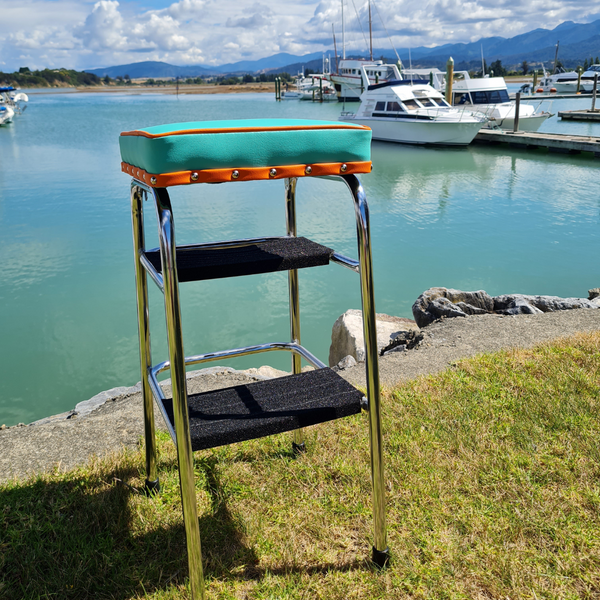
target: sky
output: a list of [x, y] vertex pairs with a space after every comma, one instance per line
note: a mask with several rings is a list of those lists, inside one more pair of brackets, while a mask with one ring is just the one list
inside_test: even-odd
[[[333, 29], [340, 52], [342, 25], [342, 0], [180, 0], [176, 2], [163, 0], [0, 0], [0, 71], [11, 72], [23, 67], [33, 69], [65, 67], [78, 70], [155, 60], [181, 65], [216, 66], [241, 60], [252, 60], [283, 52], [298, 55], [333, 50]], [[589, 22], [598, 18], [597, 5], [589, 0], [529, 0], [525, 2], [510, 0], [372, 0], [373, 45], [377, 48], [435, 46], [447, 43], [475, 41], [483, 37], [498, 36], [507, 38], [538, 28], [552, 29], [564, 21]], [[344, 0], [346, 48], [366, 49], [368, 33], [367, 0]]]

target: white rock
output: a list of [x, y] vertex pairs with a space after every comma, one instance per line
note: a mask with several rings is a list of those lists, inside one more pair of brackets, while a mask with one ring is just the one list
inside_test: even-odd
[[[359, 362], [365, 360], [364, 340], [362, 314], [360, 310], [351, 309], [339, 317], [334, 324], [332, 330], [332, 341], [329, 354], [329, 365], [333, 366], [349, 355]], [[399, 333], [413, 330], [420, 331], [415, 322], [409, 319], [382, 314], [376, 314], [377, 341], [378, 351], [387, 346]]]

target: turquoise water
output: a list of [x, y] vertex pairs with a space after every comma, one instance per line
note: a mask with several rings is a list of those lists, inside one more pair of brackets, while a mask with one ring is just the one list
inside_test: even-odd
[[[285, 117], [336, 119], [342, 107], [334, 104], [276, 103], [270, 95], [167, 96], [167, 95], [83, 94], [32, 94], [29, 109], [11, 125], [0, 129], [0, 303], [0, 365], [0, 422], [9, 425], [68, 410], [104, 389], [139, 382], [128, 179], [119, 169], [118, 134], [124, 130], [169, 122], [230, 118]], [[475, 146], [464, 149], [428, 149], [373, 143], [374, 173], [362, 177], [371, 207], [377, 311], [411, 317], [411, 305], [421, 292], [434, 285], [470, 290], [483, 289], [492, 295], [514, 292], [586, 297], [588, 288], [600, 286], [598, 159]], [[285, 273], [182, 285], [186, 353], [193, 354], [288, 338], [287, 281]], [[283, 181], [229, 185], [184, 187], [173, 191], [178, 243], [284, 233]], [[302, 342], [326, 363], [332, 323], [344, 310], [361, 306], [357, 275], [333, 266], [301, 271]], [[353, 208], [343, 185], [329, 182], [301, 180], [298, 191], [298, 232], [356, 257]], [[154, 362], [165, 359], [165, 335], [161, 312], [162, 296], [150, 284]], [[289, 370], [289, 356], [262, 355], [225, 363], [239, 369], [269, 363]], [[600, 135], [600, 125], [564, 125], [554, 118], [543, 126], [547, 129]], [[156, 240], [152, 209], [147, 203], [148, 230]]]

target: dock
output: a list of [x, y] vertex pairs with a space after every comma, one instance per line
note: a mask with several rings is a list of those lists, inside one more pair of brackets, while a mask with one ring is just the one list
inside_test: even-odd
[[594, 157], [600, 158], [600, 137], [533, 132], [498, 130], [489, 130], [481, 129], [472, 143], [497, 144], [508, 144], [509, 146], [531, 150], [544, 149], [553, 152], [571, 154], [592, 153]]
[[558, 111], [558, 118], [565, 120], [584, 121], [593, 121], [600, 122], [600, 109], [595, 109], [593, 110], [590, 109], [586, 110]]

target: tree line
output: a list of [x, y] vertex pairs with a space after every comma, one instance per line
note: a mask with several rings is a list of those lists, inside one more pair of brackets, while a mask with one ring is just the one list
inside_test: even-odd
[[72, 86], [87, 86], [100, 84], [100, 78], [94, 74], [66, 69], [48, 69], [31, 71], [28, 67], [21, 67], [18, 72], [10, 73], [5, 73], [0, 71], [0, 81], [3, 85], [19, 87], [37, 87]]

